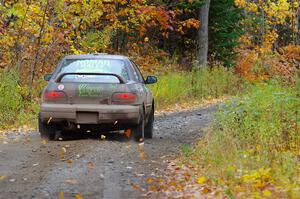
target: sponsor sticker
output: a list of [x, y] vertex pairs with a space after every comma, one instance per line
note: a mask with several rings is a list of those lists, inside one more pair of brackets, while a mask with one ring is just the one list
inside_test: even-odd
[[102, 88], [98, 87], [91, 86], [87, 84], [82, 84], [80, 85], [79, 85], [78, 89], [79, 93], [78, 93], [80, 97], [99, 97], [101, 94], [101, 89]]
[[58, 85], [58, 90], [62, 91], [63, 89], [64, 91], [64, 86], [65, 85], [62, 84]]

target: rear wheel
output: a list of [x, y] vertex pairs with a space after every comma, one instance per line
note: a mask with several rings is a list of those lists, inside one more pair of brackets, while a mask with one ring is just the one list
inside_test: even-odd
[[144, 120], [145, 122], [144, 117], [144, 111], [142, 115], [141, 114], [141, 119], [140, 123], [136, 126], [132, 128], [133, 135], [135, 140], [139, 142], [142, 141], [143, 141], [144, 137], [145, 124]]
[[147, 124], [145, 127], [145, 136], [144, 134], [145, 138], [151, 139], [153, 136], [153, 132], [154, 116], [154, 106], [153, 106], [150, 114], [149, 117]]
[[54, 124], [49, 124], [42, 122], [41, 115], [39, 112], [38, 119], [38, 126], [40, 134], [42, 139], [50, 140], [54, 140], [55, 139], [56, 127]]

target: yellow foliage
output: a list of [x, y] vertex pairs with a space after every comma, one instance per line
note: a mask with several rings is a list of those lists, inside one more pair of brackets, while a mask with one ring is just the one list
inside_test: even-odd
[[[241, 41], [249, 47], [253, 47], [259, 52], [263, 54], [270, 52], [275, 46], [277, 47], [280, 40], [283, 40], [282, 31], [280, 33], [278, 26], [293, 31], [288, 37], [292, 36], [298, 32], [299, 32], [299, 24], [297, 10], [299, 10], [299, 4], [298, 0], [284, 0], [262, 1], [257, 1], [251, 0], [247, 1], [243, 0], [235, 0], [235, 5], [242, 8], [247, 12], [251, 14], [247, 16], [249, 20], [246, 20], [244, 24], [247, 30], [245, 35], [242, 36]], [[257, 23], [257, 19], [264, 20], [261, 22]]]
[[255, 189], [258, 188], [264, 188], [266, 185], [272, 181], [271, 170], [269, 169], [261, 168], [260, 170], [254, 171], [249, 174], [244, 175], [240, 178], [244, 181], [243, 182], [251, 184]]
[[264, 198], [265, 197], [269, 197], [272, 196], [272, 192], [268, 190], [264, 190], [263, 193]]
[[254, 3], [249, 3], [248, 7], [245, 9], [249, 12], [254, 12], [254, 13], [258, 12], [258, 6]]
[[203, 184], [206, 180], [206, 179], [203, 175], [203, 177], [198, 178], [197, 183], [199, 184]]
[[262, 46], [261, 46], [257, 49], [262, 53], [266, 53], [272, 51], [272, 48], [275, 41], [277, 40], [278, 36], [278, 35], [275, 30], [272, 30], [268, 32], [263, 36], [263, 41]]
[[248, 3], [244, 0], [235, 0], [235, 5], [241, 8], [245, 8], [247, 4]]

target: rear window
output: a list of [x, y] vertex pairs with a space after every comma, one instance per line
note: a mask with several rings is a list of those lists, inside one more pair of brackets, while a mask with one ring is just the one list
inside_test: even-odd
[[[65, 60], [59, 73], [109, 73], [116, 74], [122, 77], [126, 80], [130, 80], [128, 68], [126, 66], [124, 61], [122, 60], [110, 59], [68, 59], [70, 60]], [[62, 81], [66, 81], [70, 82], [75, 81], [75, 82], [84, 80], [88, 81], [90, 77], [92, 82], [114, 82], [116, 81], [116, 77], [112, 76], [85, 76], [85, 79], [81, 76], [71, 75], [69, 75], [64, 77]]]

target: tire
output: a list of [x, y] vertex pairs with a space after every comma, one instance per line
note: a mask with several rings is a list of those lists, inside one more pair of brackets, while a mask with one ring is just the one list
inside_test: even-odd
[[141, 119], [140, 123], [136, 126], [132, 128], [133, 136], [136, 141], [139, 142], [143, 141], [144, 137], [145, 124], [144, 115], [144, 111], [142, 115], [141, 114]]
[[149, 117], [147, 124], [145, 127], [144, 134], [145, 138], [150, 139], [153, 137], [153, 132], [154, 116], [154, 106], [152, 106], [152, 109], [150, 114]]
[[42, 139], [45, 139], [50, 141], [55, 140], [56, 130], [56, 126], [53, 124], [49, 124], [42, 122], [41, 115], [39, 112], [38, 119], [38, 126], [40, 134]]

